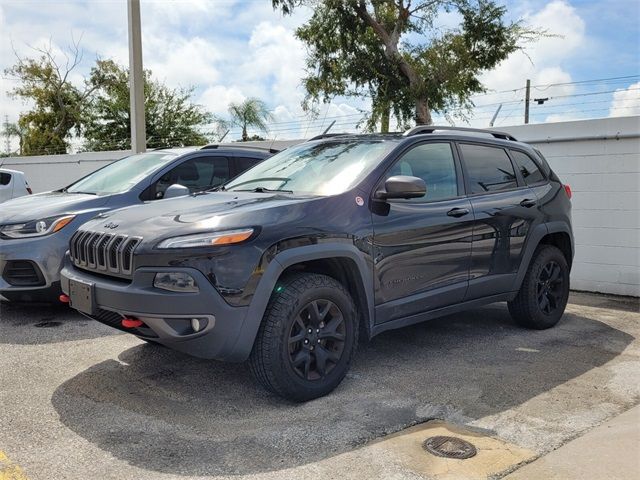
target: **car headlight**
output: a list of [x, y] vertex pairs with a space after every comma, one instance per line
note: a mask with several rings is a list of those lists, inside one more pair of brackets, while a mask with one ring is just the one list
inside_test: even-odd
[[195, 234], [169, 238], [162, 241], [157, 245], [157, 248], [164, 249], [202, 247], [228, 245], [240, 243], [246, 240], [252, 236], [254, 232], [254, 228], [247, 228], [245, 229], [231, 230], [219, 232]]
[[0, 235], [4, 237], [13, 239], [45, 236], [56, 232], [62, 229], [74, 219], [76, 215], [62, 215], [35, 220], [20, 224], [4, 225], [0, 226]]

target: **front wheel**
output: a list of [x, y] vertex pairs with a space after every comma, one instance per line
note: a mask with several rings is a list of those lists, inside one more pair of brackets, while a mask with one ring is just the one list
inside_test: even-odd
[[508, 304], [510, 315], [520, 324], [528, 328], [539, 329], [544, 329], [552, 327], [559, 321], [563, 314], [568, 300], [569, 292], [569, 267], [563, 254], [557, 247], [549, 245], [542, 245], [537, 248], [516, 298]]
[[265, 388], [289, 400], [302, 402], [328, 394], [342, 381], [347, 372], [356, 349], [358, 332], [356, 311], [353, 300], [343, 285], [331, 277], [319, 274], [299, 274], [286, 278], [280, 282], [268, 305], [249, 360], [252, 373]]

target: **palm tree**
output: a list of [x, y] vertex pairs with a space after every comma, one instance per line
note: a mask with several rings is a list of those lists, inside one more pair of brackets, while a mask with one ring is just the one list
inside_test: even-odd
[[262, 131], [267, 132], [267, 128], [266, 121], [272, 118], [267, 108], [266, 104], [262, 101], [256, 98], [249, 98], [241, 103], [231, 103], [228, 108], [229, 113], [231, 117], [230, 124], [242, 128], [242, 141], [247, 141], [249, 138], [247, 131], [247, 127], [255, 127]]

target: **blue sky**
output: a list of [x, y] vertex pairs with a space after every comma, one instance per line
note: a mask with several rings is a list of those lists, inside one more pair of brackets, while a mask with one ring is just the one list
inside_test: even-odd
[[[305, 48], [293, 35], [295, 28], [307, 19], [310, 12], [301, 8], [290, 18], [273, 11], [269, 0], [142, 0], [143, 51], [145, 66], [170, 86], [195, 86], [194, 100], [223, 117], [230, 102], [256, 96], [266, 101], [274, 114], [269, 137], [290, 138], [316, 134], [336, 119], [336, 129], [352, 130], [367, 106], [366, 100], [337, 99], [321, 108], [317, 119], [306, 118], [300, 106], [304, 93], [299, 83], [304, 71]], [[640, 2], [633, 0], [606, 2], [591, 0], [564, 0], [542, 1], [513, 0], [504, 2], [512, 18], [522, 18], [531, 26], [545, 28], [558, 36], [543, 40], [527, 48], [528, 57], [521, 53], [514, 54], [494, 71], [485, 73], [482, 78], [490, 93], [475, 98], [476, 107], [471, 124], [485, 127], [500, 102], [504, 104], [495, 125], [522, 124], [523, 88], [528, 77], [535, 86], [531, 97], [552, 97], [545, 105], [532, 105], [532, 121], [537, 122], [640, 114]], [[96, 57], [113, 58], [127, 65], [126, 0], [45, 1], [41, 0], [0, 0], [0, 66], [3, 70], [14, 62], [13, 48], [22, 56], [35, 54], [29, 47], [49, 44], [61, 60], [66, 46], [79, 37], [84, 51], [83, 61], [71, 78], [80, 84]], [[14, 121], [27, 106], [5, 94], [16, 82], [2, 75], [0, 115]], [[455, 25], [455, 15], [444, 15], [440, 21], [443, 27]], [[588, 80], [632, 76], [607, 82], [573, 83]], [[231, 131], [231, 139], [239, 132]]]

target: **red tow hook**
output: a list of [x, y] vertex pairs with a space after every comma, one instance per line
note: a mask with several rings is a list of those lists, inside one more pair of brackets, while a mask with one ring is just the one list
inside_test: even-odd
[[69, 296], [65, 294], [61, 294], [59, 297], [59, 301], [62, 303], [70, 304], [70, 300]]
[[139, 327], [143, 325], [143, 321], [133, 318], [123, 318], [121, 323], [123, 327], [128, 328], [135, 328]]

